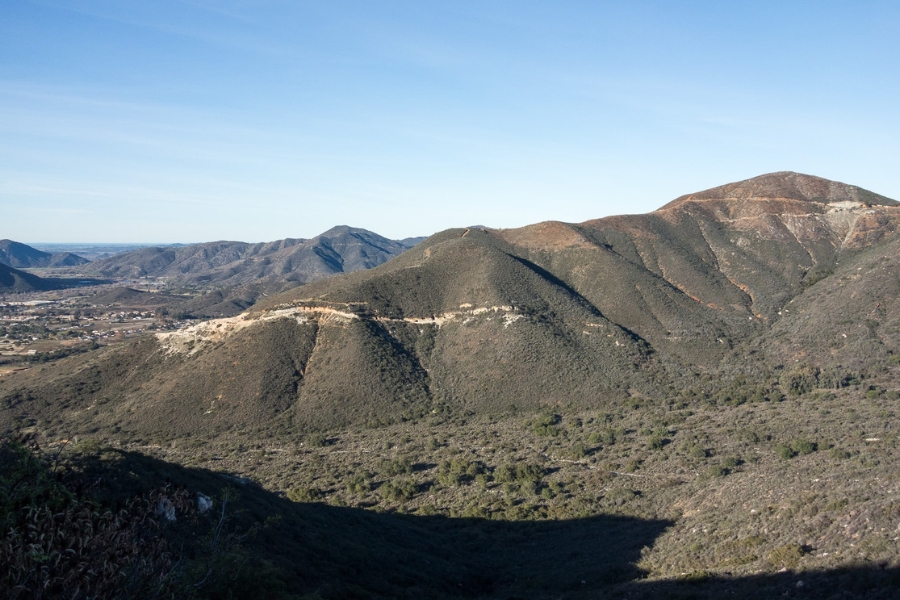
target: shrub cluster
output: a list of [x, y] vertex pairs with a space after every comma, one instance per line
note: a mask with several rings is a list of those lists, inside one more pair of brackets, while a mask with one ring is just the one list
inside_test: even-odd
[[241, 571], [249, 557], [241, 544], [245, 537], [225, 532], [225, 501], [219, 518], [199, 515], [195, 493], [168, 484], [131, 498], [113, 510], [87, 492], [83, 481], [66, 484], [62, 472], [52, 469], [38, 447], [7, 439], [0, 441], [0, 564], [4, 567], [0, 587], [1, 597], [19, 600], [46, 598], [92, 598], [100, 600], [126, 598], [215, 598], [226, 590], [241, 590], [246, 586], [246, 597], [258, 597], [247, 570]]
[[799, 455], [806, 455], [817, 451], [818, 447], [816, 443], [803, 439], [796, 439], [787, 444], [777, 444], [772, 448], [776, 454], [783, 459], [787, 460]]
[[445, 460], [440, 463], [438, 471], [438, 480], [442, 485], [449, 486], [456, 486], [472, 480], [478, 475], [486, 473], [487, 469], [483, 462], [479, 461], [475, 461], [461, 457], [455, 457], [450, 460]]
[[560, 430], [558, 426], [561, 420], [560, 415], [554, 414], [546, 414], [538, 417], [530, 424], [532, 429], [536, 435], [541, 436], [554, 437], [560, 435]]

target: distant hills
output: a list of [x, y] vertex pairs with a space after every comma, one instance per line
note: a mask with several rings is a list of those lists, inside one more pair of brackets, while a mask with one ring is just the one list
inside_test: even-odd
[[86, 264], [88, 260], [70, 252], [53, 253], [43, 252], [25, 244], [6, 239], [0, 241], [0, 264], [19, 269], [26, 268], [59, 267], [71, 267]]
[[58, 278], [42, 277], [4, 265], [0, 263], [0, 294], [12, 293], [16, 294], [49, 291], [95, 284], [107, 284], [112, 282], [106, 280], [87, 280], [76, 278]]
[[54, 282], [8, 266], [4, 264], [0, 264], [0, 293], [18, 293], [38, 291], [43, 291], [57, 288]]
[[[0, 242], [0, 264], [12, 263], [15, 268], [55, 267], [55, 273], [75, 278], [94, 277], [106, 282], [146, 278], [161, 281], [172, 287], [185, 287], [207, 292], [200, 297], [189, 301], [178, 299], [179, 309], [198, 316], [231, 316], [250, 306], [260, 297], [336, 274], [377, 266], [422, 241], [421, 237], [394, 241], [360, 228], [339, 226], [311, 239], [288, 239], [256, 244], [226, 241], [184, 245], [145, 247], [118, 253], [92, 262], [68, 252], [53, 253], [43, 252], [24, 244], [7, 240]], [[0, 285], [0, 292], [38, 291], [72, 286], [76, 281], [67, 279], [51, 281], [29, 274], [27, 285], [18, 274], [17, 283], [12, 287]]]
[[[90, 261], [93, 261], [125, 252], [131, 251], [158, 244], [95, 243], [36, 243], [31, 246], [45, 252], [52, 253], [71, 252]], [[185, 244], [164, 244], [168, 246], [179, 246]]]
[[110, 279], [123, 280], [146, 278], [163, 282], [170, 288], [182, 287], [204, 291], [203, 295], [190, 301], [179, 303], [178, 310], [197, 317], [232, 316], [251, 306], [258, 298], [337, 274], [372, 268], [409, 249], [425, 238], [409, 238], [397, 242], [361, 228], [337, 226], [311, 239], [286, 239], [265, 243], [252, 243], [223, 241], [179, 246], [148, 247], [115, 255], [78, 268], [77, 272]]
[[[69, 371], [60, 363], [52, 376], [7, 378], [0, 390], [7, 398], [72, 398], [72, 410], [99, 397], [116, 398], [102, 420], [136, 432], [145, 428], [190, 431], [271, 424], [300, 429], [324, 429], [352, 424], [379, 424], [448, 411], [494, 414], [562, 407], [585, 407], [686, 394], [701, 376], [720, 378], [724, 385], [744, 374], [768, 373], [791, 367], [849, 377], [862, 366], [883, 363], [900, 350], [898, 242], [895, 235], [900, 218], [899, 203], [859, 187], [784, 171], [681, 197], [650, 214], [609, 217], [579, 224], [548, 222], [511, 230], [473, 228], [445, 230], [380, 266], [319, 280], [261, 300], [244, 315], [198, 325], [89, 358], [93, 366]], [[311, 241], [276, 245], [202, 246], [186, 252], [148, 254], [143, 273], [178, 273], [180, 263], [184, 276], [241, 281], [241, 271], [225, 265], [244, 265], [247, 273], [287, 276], [286, 265], [309, 264], [319, 274], [375, 264], [400, 245], [340, 227]], [[742, 393], [774, 393], [767, 375]]]
[[177, 247], [149, 247], [119, 254], [93, 262], [89, 269], [100, 276], [121, 279], [146, 277], [165, 278], [171, 283], [212, 285], [227, 287], [259, 282], [263, 280], [301, 284], [335, 274], [374, 267], [410, 248], [423, 238], [400, 241], [390, 240], [367, 230], [345, 226], [339, 226], [309, 240], [291, 238], [265, 243], [252, 243], [223, 241], [188, 245]]

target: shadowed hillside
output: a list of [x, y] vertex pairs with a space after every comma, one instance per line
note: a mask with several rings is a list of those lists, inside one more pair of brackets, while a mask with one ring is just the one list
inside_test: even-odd
[[39, 277], [10, 267], [6, 265], [0, 265], [0, 292], [12, 292], [14, 293], [41, 290], [55, 289], [56, 287], [52, 281], [45, 280]]
[[[81, 446], [64, 454], [65, 469], [56, 477], [63, 482], [93, 482], [82, 488], [103, 506], [120, 506], [129, 499], [164, 485], [213, 498], [213, 517], [217, 517], [223, 498], [228, 498], [222, 536], [258, 529], [257, 533], [243, 539], [241, 551], [249, 552], [232, 576], [243, 591], [264, 598], [518, 598], [740, 598], [809, 597], [836, 600], [858, 598], [893, 599], [900, 576], [895, 566], [877, 565], [734, 576], [697, 572], [669, 578], [650, 578], [637, 565], [673, 522], [620, 515], [606, 515], [560, 520], [498, 521], [481, 518], [455, 518], [384, 513], [305, 502], [294, 502], [222, 472], [185, 468], [135, 453]], [[194, 548], [194, 537], [173, 538], [175, 553]], [[193, 536], [171, 525], [172, 535]], [[10, 481], [0, 477], [0, 485], [6, 492]], [[207, 528], [208, 515], [196, 529]], [[190, 555], [195, 562], [203, 556]]]
[[106, 282], [102, 280], [93, 280], [58, 278], [44, 278], [5, 265], [0, 263], [0, 294], [15, 293], [22, 293], [40, 291], [54, 290]]

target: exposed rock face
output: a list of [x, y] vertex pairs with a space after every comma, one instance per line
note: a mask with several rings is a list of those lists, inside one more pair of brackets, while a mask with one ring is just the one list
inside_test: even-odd
[[175, 504], [167, 497], [163, 497], [158, 500], [156, 510], [157, 516], [167, 521], [172, 522], [177, 521]]
[[693, 194], [683, 196], [664, 206], [655, 213], [674, 220], [686, 213], [700, 219], [706, 219], [728, 224], [736, 229], [757, 235], [764, 239], [785, 240], [792, 237], [799, 241], [817, 244], [826, 239], [832, 246], [855, 248], [867, 246], [881, 238], [885, 234], [895, 232], [900, 212], [898, 202], [858, 187], [811, 176], [787, 172], [766, 175]]

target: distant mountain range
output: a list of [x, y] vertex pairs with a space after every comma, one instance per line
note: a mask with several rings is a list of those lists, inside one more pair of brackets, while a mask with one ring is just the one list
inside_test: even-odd
[[57, 267], [69, 267], [82, 265], [90, 261], [70, 252], [50, 253], [41, 251], [25, 244], [6, 239], [0, 241], [0, 265], [6, 265], [17, 269], [28, 268]]
[[381, 264], [413, 246], [424, 238], [412, 238], [401, 241], [390, 240], [367, 230], [345, 226], [339, 226], [309, 240], [291, 238], [265, 243], [252, 243], [224, 241], [194, 244], [177, 247], [149, 247], [119, 254], [93, 262], [87, 270], [103, 277], [122, 279], [152, 277], [179, 284], [229, 287], [260, 282], [290, 282], [296, 285], [323, 278], [335, 274], [370, 268]]
[[[339, 226], [311, 239], [286, 239], [268, 243], [218, 242], [185, 245], [145, 247], [120, 253], [91, 262], [70, 252], [46, 253], [24, 244], [7, 240], [0, 241], [0, 263], [19, 268], [55, 267], [57, 272], [64, 275], [102, 278], [106, 280], [161, 279], [174, 286], [215, 288], [219, 290], [191, 304], [188, 309], [203, 315], [231, 315], [247, 307], [261, 295], [276, 292], [335, 274], [370, 268], [381, 264], [418, 243], [425, 238], [408, 238], [397, 242], [363, 229]], [[71, 285], [59, 279], [55, 284], [30, 274], [27, 285], [20, 275], [14, 288], [0, 283], [0, 291], [36, 291]]]
[[32, 243], [31, 246], [39, 250], [50, 253], [57, 253], [70, 252], [91, 261], [95, 261], [104, 258], [125, 252], [132, 251], [151, 246], [182, 246], [186, 244], [152, 244], [98, 243]]
[[[547, 222], [511, 230], [473, 228], [445, 230], [380, 266], [316, 281], [261, 300], [244, 315], [198, 325], [92, 357], [92, 369], [57, 366], [53, 376], [8, 378], [0, 395], [51, 399], [78, 389], [91, 390], [72, 410], [100, 396], [117, 399], [104, 419], [135, 431], [147, 428], [192, 431], [290, 422], [293, 428], [310, 429], [390, 422], [448, 410], [491, 414], [674, 396], [687, 392], [703, 374], [728, 382], [739, 376], [803, 368], [839, 379], [900, 354], [900, 238], [894, 234], [900, 222], [899, 203], [858, 187], [784, 171], [684, 196], [649, 214], [610, 217], [578, 224]], [[287, 265], [316, 265], [318, 274], [371, 266], [401, 246], [342, 228], [305, 243], [199, 247], [185, 253], [151, 253], [142, 272], [178, 275], [180, 263], [187, 281], [199, 276], [239, 282], [243, 276], [225, 265], [245, 265], [246, 273], [289, 276]]]

